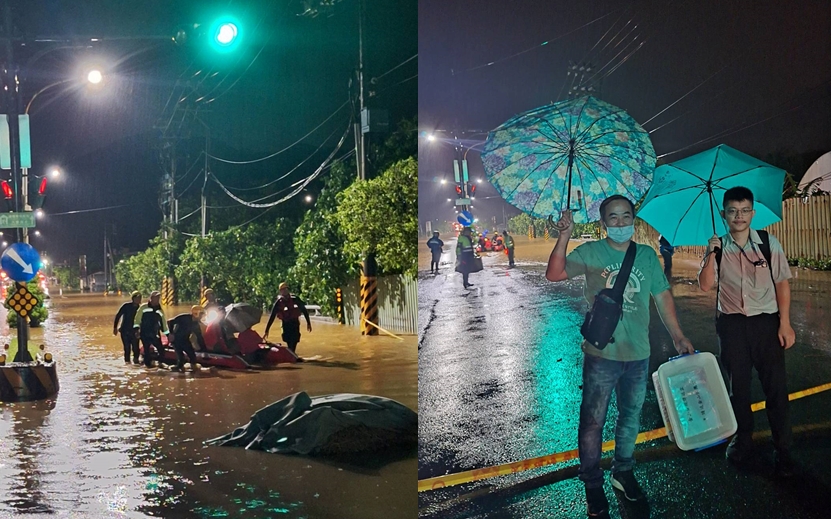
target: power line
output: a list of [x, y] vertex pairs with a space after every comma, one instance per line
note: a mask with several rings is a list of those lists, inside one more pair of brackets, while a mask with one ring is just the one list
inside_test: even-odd
[[209, 157], [220, 162], [231, 164], [240, 165], [250, 164], [270, 159], [290, 149], [304, 140], [331, 119], [342, 109], [350, 103], [350, 101], [346, 101], [341, 105], [328, 117], [305, 135], [290, 145], [283, 149], [267, 156], [261, 158], [248, 161], [234, 161], [222, 158], [209, 154]]
[[414, 59], [418, 56], [418, 52], [416, 54], [405, 60], [377, 77], [372, 78], [372, 79], [377, 81], [410, 61]]
[[305, 179], [302, 184], [288, 195], [276, 201], [266, 204], [261, 204], [248, 202], [238, 197], [232, 193], [213, 175], [211, 177], [229, 197], [241, 204], [249, 207], [262, 208], [271, 207], [282, 203], [291, 198], [301, 191], [307, 185], [319, 175], [341, 148], [347, 136], [351, 132], [352, 118], [347, 126], [346, 130], [335, 148], [317, 170]]
[[238, 191], [248, 191], [261, 189], [273, 184], [287, 177], [303, 165], [319, 152], [322, 147], [337, 133], [338, 129], [336, 128], [315, 150], [299, 163], [286, 173], [283, 175], [262, 185], [253, 187], [246, 188], [227, 186], [230, 189]]
[[508, 56], [480, 65], [459, 71], [451, 70], [451, 75], [456, 75], [462, 73], [469, 72], [483, 68], [489, 67], [494, 65], [514, 58], [537, 49], [545, 46], [552, 42], [559, 40], [603, 19], [620, 10], [618, 9], [603, 15], [585, 24], [550, 40], [548, 40], [529, 48]]

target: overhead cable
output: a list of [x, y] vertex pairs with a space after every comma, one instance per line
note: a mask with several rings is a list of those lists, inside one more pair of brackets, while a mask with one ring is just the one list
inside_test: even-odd
[[222, 158], [209, 154], [210, 158], [223, 163], [241, 165], [250, 164], [270, 159], [290, 149], [304, 140], [314, 133], [318, 129], [331, 119], [342, 109], [350, 103], [350, 101], [346, 101], [341, 105], [328, 117], [305, 135], [285, 148], [267, 156], [261, 158], [248, 161], [234, 161]]
[[296, 195], [298, 193], [321, 173], [325, 167], [339, 151], [351, 130], [352, 120], [350, 122], [336, 147], [314, 173], [305, 179], [302, 184], [288, 195], [276, 201], [264, 204], [248, 202], [238, 197], [231, 192], [220, 182], [214, 176], [210, 176], [229, 197], [241, 204], [249, 207], [262, 208], [271, 207], [282, 203]]

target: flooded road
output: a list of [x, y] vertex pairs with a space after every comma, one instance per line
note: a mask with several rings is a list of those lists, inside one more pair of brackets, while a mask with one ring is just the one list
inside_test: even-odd
[[[415, 452], [388, 459], [370, 459], [348, 462], [274, 454], [229, 447], [205, 446], [203, 441], [226, 434], [247, 423], [254, 411], [297, 391], [306, 391], [313, 396], [340, 392], [363, 393], [391, 398], [417, 411], [417, 358], [414, 338], [361, 337], [357, 329], [313, 321], [313, 333], [305, 333], [297, 351], [303, 357], [321, 356], [320, 361], [249, 372], [218, 371], [194, 376], [124, 364], [119, 337], [112, 336], [112, 319], [124, 298], [94, 294], [52, 298], [49, 320], [43, 328], [32, 330], [32, 342], [46, 344], [57, 360], [61, 392], [54, 401], [0, 405], [0, 518], [44, 516], [96, 518], [195, 518], [220, 517], [243, 518], [367, 518], [414, 517], [417, 505], [414, 490]], [[168, 319], [190, 307], [166, 309]], [[4, 328], [0, 340], [15, 332]], [[263, 334], [264, 322], [254, 328]], [[5, 309], [0, 317], [5, 324]]]
[[[462, 289], [460, 275], [452, 272], [454, 242], [450, 239], [440, 275], [419, 274], [419, 409], [419, 479], [512, 462], [575, 449], [581, 389], [580, 329], [586, 309], [582, 279], [557, 283], [545, 281], [542, 258], [530, 259], [518, 254], [518, 268], [507, 270], [503, 254], [488, 254], [484, 259], [485, 270], [471, 275], [472, 290]], [[826, 461], [831, 455], [831, 392], [824, 392], [791, 402], [795, 457], [800, 468], [794, 480], [784, 483], [773, 480], [769, 428], [764, 412], [754, 413], [759, 462], [746, 471], [738, 471], [724, 461], [724, 445], [698, 452], [684, 452], [664, 438], [636, 446], [636, 472], [650, 500], [647, 508], [634, 508], [624, 499], [616, 500], [607, 476], [606, 491], [611, 503], [611, 517], [707, 518], [712, 517], [825, 518], [831, 505], [831, 468]], [[583, 486], [577, 478], [577, 459], [553, 466], [419, 494], [419, 516], [447, 518], [463, 517], [570, 518], [586, 516]], [[792, 323], [797, 334], [797, 344], [785, 354], [791, 393], [831, 382], [831, 273], [795, 270], [792, 287]], [[694, 282], [696, 262], [678, 259], [672, 288], [683, 330], [699, 351], [718, 352], [714, 324], [714, 293], [701, 293]], [[676, 353], [653, 305], [650, 329], [650, 372]], [[641, 432], [663, 427], [654, 390], [650, 382], [641, 418]], [[604, 432], [604, 441], [613, 439], [616, 406], [613, 398]], [[757, 379], [753, 379], [753, 402], [765, 400]], [[604, 458], [608, 470], [609, 452]]]

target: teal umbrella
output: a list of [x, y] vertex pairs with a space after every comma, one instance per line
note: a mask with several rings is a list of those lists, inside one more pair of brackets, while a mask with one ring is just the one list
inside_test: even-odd
[[636, 203], [650, 186], [656, 158], [648, 133], [622, 109], [590, 96], [560, 102], [525, 112], [504, 123], [490, 133], [481, 156], [487, 178], [505, 200], [524, 212], [536, 217], [558, 217], [565, 209], [572, 209], [575, 223], [599, 221], [599, 208], [603, 200], [613, 194], [625, 195]]
[[782, 213], [782, 193], [785, 171], [725, 145], [719, 146], [673, 163], [660, 166], [654, 171], [654, 182], [647, 194], [637, 215], [660, 232], [673, 246], [694, 245], [706, 245], [713, 233], [721, 236], [727, 233], [727, 227], [720, 215], [724, 192], [733, 187], [741, 186], [750, 189], [754, 195], [754, 207], [756, 214], [752, 222], [752, 228], [759, 229], [780, 221]]

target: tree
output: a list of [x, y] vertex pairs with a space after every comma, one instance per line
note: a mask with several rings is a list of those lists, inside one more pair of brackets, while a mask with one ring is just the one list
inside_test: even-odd
[[356, 272], [359, 264], [369, 254], [375, 254], [380, 270], [386, 274], [407, 274], [415, 277], [417, 271], [417, 242], [418, 230], [417, 207], [417, 161], [412, 157], [394, 164], [375, 179], [354, 183], [337, 197], [339, 204], [335, 217], [347, 239], [344, 245], [344, 254], [351, 271]]
[[294, 237], [294, 246], [297, 257], [295, 265], [291, 268], [290, 277], [297, 285], [296, 289], [307, 300], [319, 304], [324, 314], [334, 315], [336, 311], [336, 289], [344, 286], [348, 280], [348, 267], [343, 252], [345, 237], [340, 228], [335, 217], [337, 209], [337, 194], [344, 190], [354, 179], [354, 163], [337, 162], [331, 169], [314, 209], [307, 211]]
[[147, 249], [115, 265], [114, 271], [119, 287], [126, 291], [138, 290], [146, 295], [161, 288], [163, 278], [169, 273], [171, 252], [179, 249], [172, 238], [165, 240], [160, 231], [159, 235], [152, 239]]
[[179, 294], [184, 299], [197, 300], [199, 296], [200, 277], [204, 273], [208, 284], [222, 300], [239, 302], [244, 301], [256, 306], [268, 305], [276, 296], [280, 283], [288, 279], [289, 270], [294, 263], [295, 257], [292, 245], [293, 226], [285, 219], [280, 218], [272, 224], [251, 225], [213, 233], [205, 238], [195, 237], [187, 241], [176, 271]]

